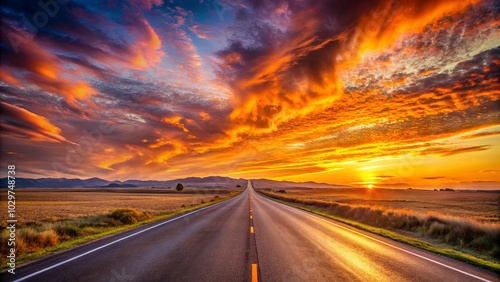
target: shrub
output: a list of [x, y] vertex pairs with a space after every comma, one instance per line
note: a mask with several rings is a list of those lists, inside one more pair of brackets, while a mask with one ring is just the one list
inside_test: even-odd
[[[25, 243], [23, 239], [19, 238], [17, 238], [16, 241], [16, 255], [20, 255], [24, 253], [26, 253], [31, 251], [33, 250], [30, 250], [29, 246]], [[7, 253], [8, 250], [6, 249], [7, 250], [3, 250], [2, 249], [3, 253]], [[5, 246], [7, 246], [6, 243]]]
[[434, 221], [434, 222], [431, 223], [426, 233], [432, 237], [440, 237], [442, 238], [446, 230], [446, 226], [442, 223]]
[[57, 234], [54, 230], [49, 230], [38, 232], [34, 229], [29, 227], [30, 228], [25, 228], [20, 230], [19, 238], [15, 238], [19, 241], [22, 240], [25, 245], [24, 248], [32, 250], [36, 250], [55, 245], [59, 242], [59, 238]]
[[78, 227], [71, 225], [61, 224], [57, 224], [59, 225], [54, 226], [54, 229], [57, 234], [65, 238], [70, 238], [80, 236]]
[[90, 227], [86, 227], [82, 229], [79, 233], [83, 236], [89, 236], [95, 234], [95, 232], [94, 228]]
[[491, 256], [497, 259], [500, 259], [500, 246], [499, 244], [495, 244], [490, 251]]
[[41, 243], [42, 247], [48, 247], [56, 245], [59, 241], [59, 238], [57, 234], [54, 230], [47, 230], [40, 233], [40, 240], [39, 242]]
[[140, 212], [135, 209], [131, 208], [123, 208], [121, 209], [117, 209], [110, 213], [109, 216], [111, 218], [117, 220], [122, 223], [125, 224], [132, 224], [136, 223], [144, 217], [144, 215]]

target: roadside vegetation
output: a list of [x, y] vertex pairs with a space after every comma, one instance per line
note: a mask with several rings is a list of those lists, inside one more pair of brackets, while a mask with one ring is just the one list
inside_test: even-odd
[[500, 223], [483, 223], [463, 218], [447, 216], [432, 212], [424, 214], [402, 209], [384, 209], [380, 207], [376, 207], [307, 199], [289, 196], [280, 191], [273, 191], [269, 189], [262, 189], [257, 191], [266, 196], [297, 207], [336, 219], [359, 228], [363, 229], [435, 252], [446, 255], [478, 265], [500, 273]]
[[[48, 220], [26, 222], [17, 226], [16, 233], [15, 247], [16, 253], [16, 263], [21, 263], [36, 259], [48, 254], [67, 249], [71, 247], [113, 234], [128, 230], [138, 226], [175, 216], [219, 202], [239, 194], [241, 190], [237, 191], [232, 191], [225, 195], [215, 195], [206, 201], [202, 199], [197, 203], [186, 205], [183, 204], [176, 209], [167, 211], [163, 213], [154, 213], [140, 211], [134, 208], [118, 208], [104, 214], [72, 218]], [[0, 237], [0, 251], [3, 255], [9, 253], [10, 248], [7, 243], [10, 234], [8, 229], [3, 228]], [[3, 269], [6, 265], [6, 259], [4, 255], [0, 260]]]

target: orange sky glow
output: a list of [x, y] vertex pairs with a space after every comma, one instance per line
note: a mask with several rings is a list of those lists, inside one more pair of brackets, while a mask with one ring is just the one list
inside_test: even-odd
[[21, 19], [16, 11], [29, 15], [36, 11], [36, 6], [3, 6], [2, 14], [2, 63], [0, 71], [1, 122], [1, 166], [16, 164], [18, 176], [35, 178], [48, 177], [126, 179], [166, 179], [211, 175], [296, 181], [313, 181], [358, 187], [389, 188], [415, 188], [500, 189], [500, 18], [497, 4], [491, 0], [355, 1], [223, 1], [223, 10], [209, 3], [202, 4], [137, 0], [105, 9], [96, 4], [72, 1], [35, 34]]

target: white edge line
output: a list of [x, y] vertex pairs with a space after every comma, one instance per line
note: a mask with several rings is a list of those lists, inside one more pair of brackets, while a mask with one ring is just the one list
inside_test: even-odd
[[453, 267], [448, 265], [415, 253], [396, 246], [369, 236], [369, 235], [364, 234], [353, 229], [348, 228], [336, 223], [326, 219], [322, 218], [315, 214], [290, 206], [274, 201], [263, 196], [257, 193], [261, 197], [272, 202], [280, 204], [286, 207], [295, 211], [298, 211], [311, 216], [322, 221], [326, 222], [362, 236], [377, 242], [412, 255], [431, 262], [472, 277], [482, 281], [489, 282], [493, 282], [490, 280], [488, 280], [470, 273], [464, 271]]
[[[212, 207], [213, 207], [226, 202], [227, 201], [222, 201], [222, 202], [199, 209], [188, 213], [160, 223], [142, 230], [124, 237], [111, 242], [91, 250], [84, 253], [71, 258], [35, 272], [21, 278], [14, 280], [13, 282], [23, 281], [27, 279], [52, 269], [89, 254], [114, 244], [121, 241], [137, 235], [155, 228], [182, 218]], [[235, 198], [229, 199], [229, 201], [236, 199], [243, 194], [244, 190], [240, 195], [236, 196]]]

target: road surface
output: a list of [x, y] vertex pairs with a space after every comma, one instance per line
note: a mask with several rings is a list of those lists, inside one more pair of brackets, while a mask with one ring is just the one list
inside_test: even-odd
[[454, 260], [437, 255], [350, 227], [328, 219], [274, 202], [257, 194], [248, 182], [248, 188], [241, 195], [221, 203], [182, 216], [156, 223], [113, 236], [51, 256], [16, 269], [16, 274], [1, 273], [0, 281], [218, 281], [438, 281], [500, 281], [497, 275]]

